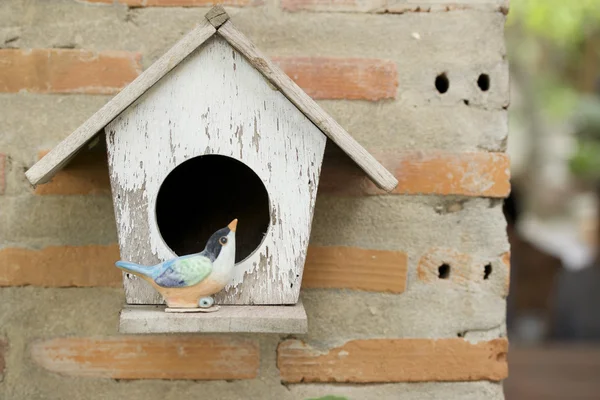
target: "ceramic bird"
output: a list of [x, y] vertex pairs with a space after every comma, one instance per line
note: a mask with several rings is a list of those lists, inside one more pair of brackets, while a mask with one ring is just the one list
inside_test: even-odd
[[218, 306], [213, 307], [214, 300], [211, 296], [224, 288], [230, 281], [235, 263], [235, 233], [238, 219], [234, 219], [228, 226], [217, 231], [209, 238], [205, 248], [202, 252], [178, 257], [153, 266], [144, 266], [129, 262], [121, 261], [116, 262], [117, 267], [127, 272], [138, 276], [150, 283], [164, 298], [168, 307], [166, 311], [174, 311], [187, 312], [215, 310]]

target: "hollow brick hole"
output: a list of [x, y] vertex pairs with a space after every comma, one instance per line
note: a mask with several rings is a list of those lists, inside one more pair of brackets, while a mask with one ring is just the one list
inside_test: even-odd
[[438, 267], [438, 278], [441, 279], [448, 279], [450, 275], [451, 268], [449, 264], [444, 263]]

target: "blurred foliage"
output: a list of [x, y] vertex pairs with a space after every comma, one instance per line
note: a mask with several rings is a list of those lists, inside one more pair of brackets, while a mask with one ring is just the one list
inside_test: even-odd
[[528, 33], [550, 40], [559, 47], [567, 47], [576, 45], [585, 39], [588, 28], [595, 29], [600, 19], [600, 1], [596, 0], [512, 0], [510, 4], [510, 11], [507, 22], [509, 28], [515, 23], [521, 21]]
[[525, 83], [523, 90], [533, 91], [527, 99], [534, 103], [515, 113], [517, 120], [522, 120], [525, 125], [532, 107], [538, 110], [547, 122], [569, 121], [573, 127], [577, 142], [576, 149], [570, 161], [571, 172], [584, 181], [600, 181], [600, 93], [598, 85], [593, 88], [588, 75], [591, 70], [593, 80], [600, 76], [600, 71], [596, 71], [597, 63], [600, 58], [600, 8], [600, 0], [511, 0], [507, 23], [507, 38], [512, 69], [518, 71], [526, 71], [520, 83]]

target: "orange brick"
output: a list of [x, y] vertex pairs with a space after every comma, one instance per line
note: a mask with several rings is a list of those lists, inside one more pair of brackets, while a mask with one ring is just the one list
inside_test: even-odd
[[119, 379], [175, 379], [212, 380], [251, 379], [258, 375], [259, 367], [259, 344], [254, 340], [222, 336], [217, 337], [201, 336], [170, 336], [123, 336], [103, 338], [71, 337], [34, 342], [31, 349], [31, 355], [35, 362], [47, 370], [64, 375]]
[[[375, 149], [371, 151], [381, 163], [394, 173], [400, 183], [392, 194], [432, 194], [495, 197], [506, 197], [510, 192], [509, 157], [503, 153], [445, 153], [437, 151], [427, 152], [394, 152]], [[48, 194], [57, 195], [110, 194], [110, 186], [106, 155], [95, 151], [92, 155], [80, 154], [65, 168], [57, 173], [49, 183], [37, 186], [35, 193], [42, 195]], [[378, 195], [386, 193], [376, 187], [356, 164], [340, 150], [328, 149], [325, 157], [318, 192], [336, 195]], [[48, 151], [40, 152], [41, 157]]]
[[6, 180], [5, 173], [6, 175], [6, 158], [5, 154], [0, 153], [0, 195], [1, 195], [5, 193]]
[[506, 360], [508, 345], [507, 339], [498, 339], [474, 344], [462, 339], [374, 339], [350, 341], [339, 347], [327, 350], [316, 349], [298, 340], [286, 340], [278, 346], [277, 362], [282, 381], [290, 383], [309, 382], [351, 382], [356, 383], [457, 381], [478, 381], [482, 380], [499, 381], [507, 377], [508, 370]]
[[369, 100], [373, 101], [395, 98], [398, 84], [396, 64], [391, 61], [376, 59], [347, 58], [307, 57], [276, 57], [272, 60], [309, 95], [314, 99], [336, 99]]
[[84, 2], [91, 3], [110, 4], [117, 3], [125, 5], [129, 7], [207, 7], [219, 4], [226, 6], [255, 6], [264, 4], [264, 0], [79, 0]]
[[[476, 152], [462, 153], [452, 153], [437, 151], [394, 152], [376, 150], [372, 153], [387, 169], [393, 172], [399, 182], [393, 194], [427, 194], [471, 196], [501, 198], [508, 196], [510, 188], [509, 156], [503, 153]], [[322, 192], [344, 195], [383, 194], [348, 157], [333, 150], [325, 159], [323, 166], [319, 189]]]
[[6, 366], [5, 357], [5, 353], [7, 352], [8, 348], [8, 344], [6, 338], [4, 338], [0, 337], [0, 382], [2, 382]]
[[22, 91], [38, 93], [77, 93], [100, 94], [114, 94], [138, 76], [141, 72], [141, 54], [118, 51], [95, 52], [83, 50], [65, 49], [35, 49], [31, 50], [11, 49], [0, 49], [0, 92], [7, 92], [12, 93]]
[[[491, 266], [490, 274], [496, 274], [500, 273], [506, 275], [505, 282], [508, 282], [508, 275], [509, 257], [508, 252], [497, 257], [491, 257], [488, 259], [477, 258], [450, 248], [432, 248], [420, 258], [417, 269], [417, 276], [421, 281], [426, 282], [445, 281], [463, 285], [480, 282], [484, 281], [485, 269], [487, 265]], [[440, 275], [445, 268], [445, 274]]]
[[512, 253], [508, 252], [503, 255], [501, 259], [503, 264], [505, 265], [507, 273], [506, 275], [505, 282], [505, 295], [508, 296], [510, 288], [510, 275], [511, 271], [510, 268], [511, 254]]
[[18, 286], [31, 285], [45, 287], [88, 287], [99, 286], [122, 287], [122, 273], [113, 265], [120, 258], [118, 245], [101, 246], [96, 244], [88, 246], [52, 246], [37, 250], [11, 247], [0, 249], [0, 286]]
[[406, 253], [393, 251], [373, 250], [349, 247], [327, 247], [309, 246], [302, 282], [302, 288], [343, 288], [383, 292], [401, 293], [405, 291], [406, 285], [408, 257]]
[[[55, 174], [50, 182], [36, 186], [34, 193], [38, 195], [85, 195], [89, 194], [94, 195], [98, 194], [103, 195], [107, 195], [111, 193], [110, 182], [107, 165], [107, 157], [105, 151], [96, 151], [92, 152], [84, 152], [80, 153], [64, 168]], [[41, 158], [49, 151], [41, 151], [38, 158]]]

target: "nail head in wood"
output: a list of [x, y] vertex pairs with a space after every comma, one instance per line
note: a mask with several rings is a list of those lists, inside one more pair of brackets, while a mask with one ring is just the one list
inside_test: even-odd
[[217, 29], [229, 19], [229, 15], [228, 15], [223, 7], [219, 5], [217, 5], [210, 10], [205, 16], [206, 18], [213, 27]]

